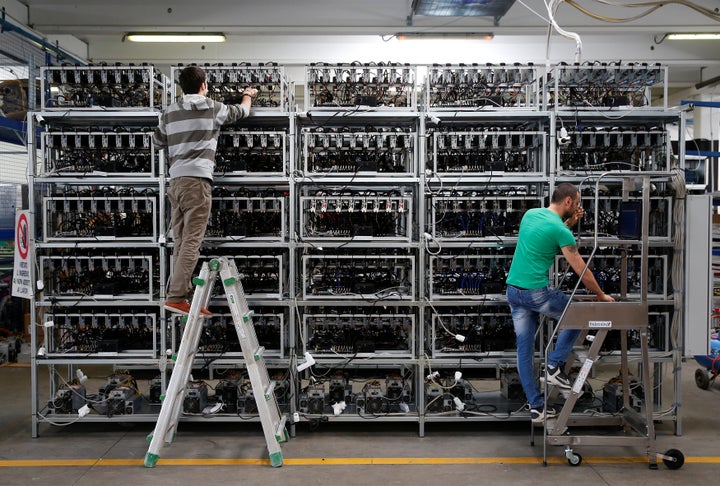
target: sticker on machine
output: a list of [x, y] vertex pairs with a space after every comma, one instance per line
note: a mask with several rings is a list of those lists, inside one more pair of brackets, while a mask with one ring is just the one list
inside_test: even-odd
[[612, 321], [589, 321], [588, 323], [588, 327], [592, 329], [607, 328], [611, 328], [612, 326]]

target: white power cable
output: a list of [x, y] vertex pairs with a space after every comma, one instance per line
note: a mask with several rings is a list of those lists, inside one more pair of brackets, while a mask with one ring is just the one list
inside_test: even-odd
[[432, 309], [435, 314], [437, 321], [444, 330], [455, 339], [459, 342], [464, 342], [466, 338], [464, 335], [455, 333], [450, 331], [445, 325], [440, 317], [440, 315], [436, 308], [428, 301], [428, 304]]
[[674, 227], [673, 235], [674, 245], [674, 256], [672, 260], [671, 271], [671, 279], [673, 287], [674, 299], [674, 311], [670, 328], [670, 337], [672, 348], [677, 349], [679, 344], [678, 340], [681, 321], [682, 301], [682, 297], [685, 291], [683, 284], [684, 251], [685, 251], [684, 239], [685, 215], [685, 201], [686, 191], [684, 172], [681, 169], [677, 168], [672, 172], [671, 183], [675, 193], [675, 198], [672, 218]]
[[551, 0], [545, 2], [546, 7], [551, 25], [559, 34], [568, 39], [575, 40], [576, 44], [575, 57], [575, 62], [579, 63], [581, 61], [582, 53], [582, 42], [579, 34], [567, 31], [560, 27], [556, 22], [554, 14], [558, 6], [565, 0]]
[[[440, 242], [428, 232], [425, 232], [423, 236], [424, 236], [426, 244], [425, 243], [425, 249], [428, 254], [435, 256], [439, 255], [442, 251], [442, 246]], [[427, 244], [429, 242], [433, 242], [437, 246], [437, 250], [431, 251], [430, 247]]]

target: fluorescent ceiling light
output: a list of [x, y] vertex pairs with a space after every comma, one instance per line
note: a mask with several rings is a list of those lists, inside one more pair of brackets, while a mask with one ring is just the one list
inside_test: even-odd
[[168, 32], [164, 33], [158, 32], [137, 32], [133, 33], [128, 33], [125, 38], [130, 41], [135, 42], [149, 42], [172, 43], [186, 43], [191, 42], [202, 43], [225, 42], [226, 38], [224, 34], [220, 33], [186, 33]]
[[720, 40], [720, 33], [670, 33], [665, 37], [671, 40]]
[[422, 39], [434, 39], [432, 40], [443, 39], [474, 40], [491, 40], [494, 38], [494, 34], [489, 32], [479, 33], [462, 33], [440, 32], [407, 32], [405, 33], [398, 33], [394, 36], [399, 40]]

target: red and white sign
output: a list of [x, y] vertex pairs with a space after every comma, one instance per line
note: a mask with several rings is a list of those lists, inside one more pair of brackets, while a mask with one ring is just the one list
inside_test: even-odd
[[21, 211], [17, 213], [15, 231], [15, 253], [12, 286], [12, 296], [31, 299], [33, 294], [32, 271], [31, 273], [32, 257], [30, 231], [30, 218], [31, 216], [29, 211]]

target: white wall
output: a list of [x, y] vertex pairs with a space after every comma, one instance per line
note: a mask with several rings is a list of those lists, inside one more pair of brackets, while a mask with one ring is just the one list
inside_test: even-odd
[[[93, 35], [88, 38], [90, 58], [96, 61], [149, 62], [159, 66], [196, 61], [215, 62], [276, 62], [281, 65], [299, 67], [312, 62], [402, 62], [414, 64], [453, 63], [466, 63], [533, 62], [542, 66], [548, 56], [551, 63], [574, 61], [575, 42], [567, 40], [556, 35], [551, 38], [549, 57], [546, 50], [546, 37], [527, 35], [497, 36], [492, 40], [414, 40], [400, 41], [394, 38], [385, 41], [378, 35], [327, 36], [317, 35], [283, 35], [281, 30], [277, 35], [231, 35], [224, 44], [139, 44], [121, 40], [121, 35]], [[688, 70], [695, 82], [702, 65], [720, 70], [720, 58], [710, 43], [707, 47], [665, 41], [657, 46], [650, 34], [620, 34], [616, 35], [591, 35], [583, 37], [583, 61], [605, 60], [610, 61], [653, 61], [676, 67], [675, 72]], [[293, 76], [292, 80], [300, 84], [305, 80]]]
[[8, 183], [27, 184], [27, 174], [28, 156], [26, 148], [22, 146], [0, 142], [0, 183]]

